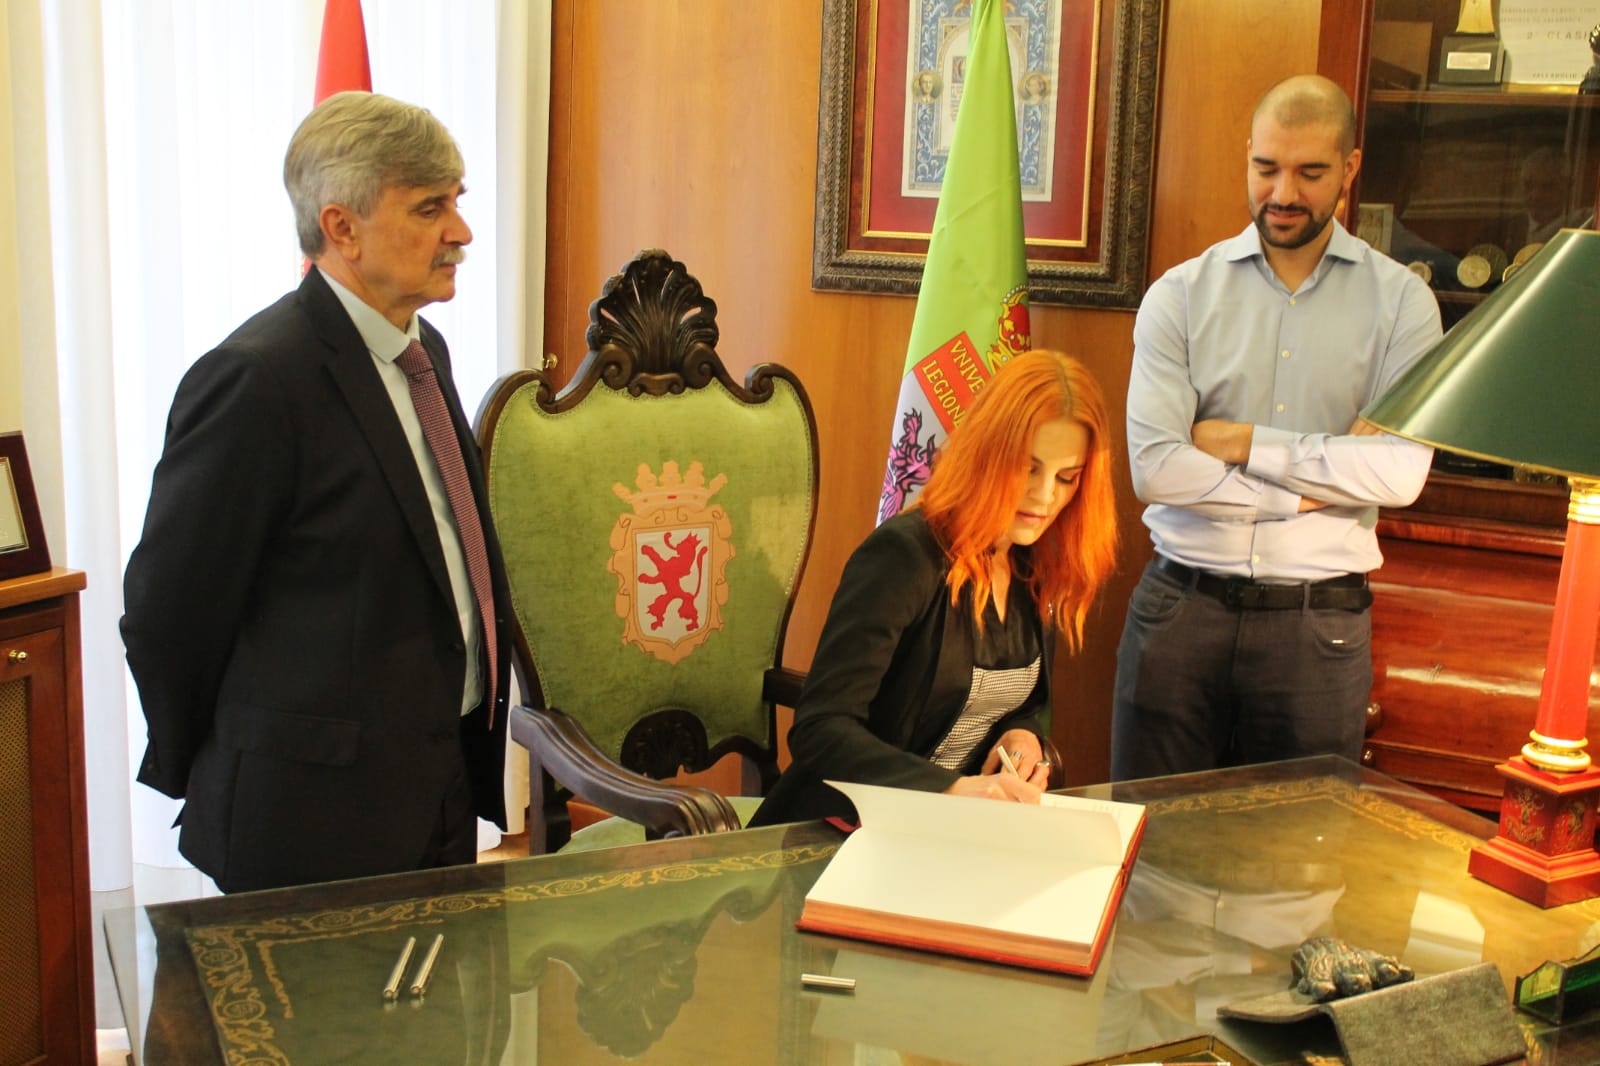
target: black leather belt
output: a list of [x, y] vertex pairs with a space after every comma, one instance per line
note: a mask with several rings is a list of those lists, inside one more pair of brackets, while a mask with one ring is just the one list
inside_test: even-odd
[[1157, 553], [1154, 566], [1168, 576], [1232, 609], [1245, 610], [1299, 609], [1303, 607], [1318, 609], [1364, 610], [1372, 604], [1372, 595], [1364, 574], [1345, 574], [1315, 582], [1290, 584], [1270, 584], [1237, 577], [1229, 577], [1189, 567]]

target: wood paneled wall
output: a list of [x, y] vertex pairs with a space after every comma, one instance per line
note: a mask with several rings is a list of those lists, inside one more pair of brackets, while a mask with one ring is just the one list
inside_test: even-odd
[[[807, 387], [818, 418], [821, 443], [821, 491], [815, 543], [787, 639], [787, 664], [808, 667], [837, 578], [850, 551], [871, 528], [914, 301], [910, 297], [821, 293], [810, 290], [822, 0], [556, 0], [554, 27], [545, 345], [568, 374], [583, 355], [588, 306], [604, 281], [641, 248], [662, 247], [684, 262], [718, 305], [722, 356], [737, 376], [756, 363], [775, 360], [794, 369]], [[1152, 227], [1151, 278], [1245, 224], [1243, 175], [1248, 116], [1261, 92], [1279, 77], [1316, 68], [1320, 0], [1167, 0]], [[1104, 780], [1108, 764], [1110, 700], [1116, 647], [1129, 592], [1150, 552], [1118, 440], [1124, 560], [1092, 616], [1083, 652], [1059, 662], [1054, 734], [1074, 783]], [[1131, 355], [1132, 312], [1034, 306], [1034, 344], [1077, 353], [1097, 372], [1115, 409], [1122, 407]]]

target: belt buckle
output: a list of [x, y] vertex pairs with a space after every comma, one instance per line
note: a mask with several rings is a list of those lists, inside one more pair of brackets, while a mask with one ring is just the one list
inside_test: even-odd
[[1233, 609], [1243, 609], [1250, 606], [1246, 601], [1246, 594], [1252, 590], [1252, 586], [1248, 582], [1235, 578], [1225, 580], [1223, 601], [1226, 606]]

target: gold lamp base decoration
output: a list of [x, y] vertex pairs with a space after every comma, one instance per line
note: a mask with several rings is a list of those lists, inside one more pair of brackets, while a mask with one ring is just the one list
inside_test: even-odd
[[1565, 775], [1541, 770], [1519, 755], [1496, 767], [1506, 779], [1496, 835], [1471, 851], [1468, 873], [1522, 899], [1546, 908], [1600, 896], [1600, 857], [1594, 846], [1597, 802], [1600, 798], [1600, 769]]

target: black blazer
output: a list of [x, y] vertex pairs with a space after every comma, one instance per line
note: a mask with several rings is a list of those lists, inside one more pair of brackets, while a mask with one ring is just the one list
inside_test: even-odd
[[452, 774], [463, 752], [478, 814], [504, 826], [503, 777], [510, 624], [504, 569], [487, 510], [481, 457], [453, 386], [445, 342], [425, 321], [420, 328], [455, 423], [487, 538], [501, 639], [497, 706], [459, 716], [466, 654], [441, 547], [421, 476], [384, 386], [358, 331], [320, 273], [312, 268], [299, 288], [252, 318], [188, 370], [174, 398], [142, 537], [127, 566], [122, 631], [150, 734], [139, 780], [184, 802], [179, 843], [181, 852], [228, 891], [414, 869], [425, 851]]
[[1049, 707], [1052, 645], [1022, 581], [1012, 581], [1007, 620], [1035, 628], [1042, 667], [1034, 690], [1022, 706], [997, 722], [959, 773], [928, 761], [966, 704], [970, 692], [976, 636], [970, 597], [950, 604], [947, 559], [921, 512], [913, 509], [887, 521], [868, 536], [848, 560], [829, 611], [788, 739], [792, 762], [750, 822], [753, 826], [830, 816], [853, 817], [853, 808], [842, 794], [824, 783], [825, 778], [942, 792], [962, 774], [976, 774], [994, 741], [1011, 728], [1024, 727], [1042, 736], [1038, 712]]

